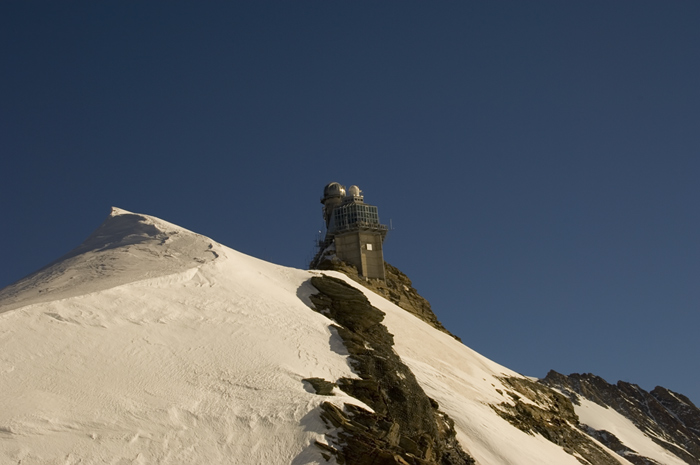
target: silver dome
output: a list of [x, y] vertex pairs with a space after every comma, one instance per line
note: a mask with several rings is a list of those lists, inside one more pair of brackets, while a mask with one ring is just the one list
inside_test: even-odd
[[345, 188], [337, 182], [332, 182], [325, 186], [324, 191], [324, 198], [341, 197], [345, 197]]
[[354, 185], [353, 185], [348, 188], [347, 193], [347, 197], [357, 197], [361, 195], [361, 191], [358, 186]]

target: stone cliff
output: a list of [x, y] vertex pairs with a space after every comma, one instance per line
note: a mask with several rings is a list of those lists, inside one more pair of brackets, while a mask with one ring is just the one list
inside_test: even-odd
[[[700, 410], [686, 397], [661, 387], [648, 392], [634, 384], [620, 381], [614, 385], [593, 374], [573, 374], [566, 376], [551, 370], [541, 382], [563, 393], [574, 403], [579, 403], [579, 396], [603, 406], [613, 409], [633, 422], [640, 430], [644, 432], [655, 442], [692, 465], [700, 465]], [[645, 464], [652, 463], [649, 459], [626, 447], [611, 432], [595, 430], [586, 426], [586, 431], [605, 445], [635, 464]]]

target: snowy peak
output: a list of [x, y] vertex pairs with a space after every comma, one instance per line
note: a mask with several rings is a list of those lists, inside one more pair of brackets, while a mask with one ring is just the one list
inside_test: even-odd
[[112, 206], [110, 216], [116, 216], [126, 214], [132, 214], [132, 213], [126, 210], [122, 209], [118, 207]]
[[168, 239], [167, 228], [159, 227], [155, 218], [133, 213], [113, 207], [109, 217], [78, 247], [62, 258], [64, 260], [73, 256], [92, 251], [102, 251], [115, 248], [146, 243], [161, 242]]
[[614, 386], [590, 375], [551, 375], [539, 382], [518, 374], [473, 351], [445, 332], [428, 306], [411, 291], [410, 280], [396, 270], [385, 289], [366, 287], [346, 272], [299, 270], [264, 262], [158, 218], [114, 208], [108, 218], [75, 250], [0, 292], [0, 459], [0, 463], [115, 463], [194, 464], [213, 463], [319, 464], [456, 465], [700, 465], [700, 411], [685, 397], [659, 387], [649, 394], [626, 382]]
[[[6, 311], [0, 315], [0, 458], [0, 463], [71, 463], [190, 464], [311, 463], [321, 456], [314, 441], [324, 440], [325, 429], [316, 409], [325, 398], [306, 392], [302, 378], [337, 378], [354, 376], [345, 356], [330, 349], [339, 345], [324, 316], [312, 311], [307, 304], [309, 272], [274, 265], [236, 252], [199, 235], [151, 217], [116, 210], [78, 249], [2, 292], [0, 308]], [[332, 398], [340, 406], [357, 401], [341, 393]]]
[[24, 305], [86, 294], [137, 281], [177, 273], [197, 267], [219, 256], [221, 246], [210, 239], [168, 222], [149, 216], [130, 212], [113, 206], [109, 216], [82, 244], [45, 267], [12, 285], [0, 290], [0, 313]]
[[157, 221], [153, 218], [144, 215], [136, 214], [114, 207], [109, 216], [88, 238], [76, 251], [81, 250], [94, 250], [112, 248], [155, 240], [161, 240], [165, 237], [167, 237], [166, 228], [156, 226]]

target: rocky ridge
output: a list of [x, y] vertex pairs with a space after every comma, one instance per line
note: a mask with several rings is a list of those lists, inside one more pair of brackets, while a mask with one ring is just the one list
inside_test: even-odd
[[408, 277], [397, 268], [385, 262], [386, 281], [375, 279], [367, 279], [359, 275], [356, 268], [333, 256], [332, 258], [326, 258], [319, 263], [317, 269], [339, 271], [355, 281], [381, 295], [393, 303], [439, 330], [448, 334], [461, 342], [459, 338], [445, 328], [434, 313], [429, 302], [419, 294]]
[[[535, 381], [524, 378], [500, 378], [508, 390], [500, 394], [505, 398], [501, 404], [491, 406], [502, 418], [526, 433], [541, 436], [562, 448], [584, 465], [613, 465], [625, 460], [636, 465], [653, 465], [659, 462], [642, 455], [625, 445], [610, 431], [596, 430], [580, 422], [574, 408], [578, 394], [601, 405], [611, 407], [632, 421], [642, 431], [647, 432], [654, 441], [691, 465], [700, 465], [700, 410], [686, 397], [658, 386], [650, 394], [633, 384], [621, 382], [614, 386], [593, 375], [571, 375], [567, 377], [552, 371], [543, 380]], [[386, 281], [364, 279], [353, 267], [333, 257], [320, 262], [319, 269], [339, 271], [439, 330], [455, 337], [438, 320], [427, 301], [413, 287], [411, 280], [394, 266], [386, 263]], [[334, 426], [339, 427], [341, 412], [331, 412], [333, 406], [328, 403], [324, 417]], [[358, 413], [356, 407], [346, 406], [345, 418], [349, 425], [366, 415]], [[382, 432], [374, 431], [375, 437], [392, 438], [387, 430]], [[389, 439], [388, 449], [392, 451], [396, 444]], [[347, 339], [345, 344], [353, 345], [353, 337]], [[371, 380], [379, 372], [369, 373]], [[358, 353], [351, 350], [354, 358], [358, 359]], [[365, 352], [364, 357], [374, 357]], [[353, 425], [348, 430], [358, 430]], [[398, 461], [385, 463], [405, 463]], [[343, 299], [337, 294], [336, 299]]]
[[658, 386], [649, 393], [630, 383], [612, 385], [593, 375], [563, 375], [553, 372], [538, 383], [487, 359], [451, 338], [405, 275], [388, 264], [388, 282], [364, 281], [349, 268], [345, 274], [390, 299], [381, 298], [335, 272], [342, 280], [270, 264], [227, 248], [207, 238], [158, 219], [115, 209], [106, 222], [77, 249], [0, 293], [2, 320], [2, 392], [0, 458], [1, 463], [95, 463], [108, 455], [118, 462], [169, 463], [331, 463], [369, 465], [437, 465], [492, 464], [614, 464], [665, 465], [698, 464], [699, 409], [686, 397]]
[[510, 378], [500, 378], [509, 389], [505, 394], [509, 399], [500, 404], [491, 406], [501, 417], [528, 434], [538, 434], [561, 447], [568, 453], [577, 458], [582, 464], [591, 465], [618, 465], [619, 461], [587, 435], [581, 428], [572, 403], [569, 398], [540, 383], [524, 378]]
[[[561, 392], [575, 403], [580, 403], [579, 397], [585, 398], [602, 406], [611, 408], [627, 418], [656, 443], [691, 465], [700, 465], [700, 410], [686, 397], [661, 387], [648, 392], [636, 385], [621, 381], [614, 385], [607, 382], [602, 378], [591, 374], [573, 374], [566, 376], [551, 370], [541, 382]], [[589, 427], [584, 427], [588, 433], [635, 464], [655, 463], [621, 444], [619, 440], [611, 432], [595, 430]]]
[[329, 402], [322, 403], [322, 417], [329, 427], [337, 428], [339, 432], [335, 436], [329, 435], [329, 444], [316, 443], [328, 460], [333, 456], [339, 464], [368, 465], [467, 465], [475, 463], [456, 441], [453, 421], [439, 409], [437, 402], [427, 396], [411, 371], [402, 361], [393, 349], [393, 337], [382, 323], [384, 313], [372, 306], [362, 292], [335, 277], [312, 277], [311, 284], [320, 292], [310, 297], [315, 309], [335, 322], [333, 326], [343, 341], [350, 355], [350, 363], [360, 378], [342, 378], [333, 382], [316, 378], [306, 380], [320, 395], [331, 395], [334, 386], [371, 407], [371, 411], [346, 403], [343, 410]]

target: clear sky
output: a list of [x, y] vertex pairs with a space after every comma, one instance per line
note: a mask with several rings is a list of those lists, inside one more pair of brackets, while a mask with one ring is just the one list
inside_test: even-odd
[[659, 384], [685, 394], [700, 405], [700, 217], [700, 1], [539, 1], [469, 2], [368, 1], [336, 2], [0, 2], [0, 288], [12, 283], [75, 247], [105, 219], [111, 206], [153, 215], [206, 235], [234, 249], [283, 265], [305, 268], [322, 221], [320, 197], [327, 182], [361, 186], [367, 202], [378, 206], [381, 220], [394, 226], [385, 243], [385, 259], [407, 273], [443, 322], [471, 348], [523, 374], [541, 377], [551, 368], [564, 373], [593, 372], [612, 382], [622, 379], [650, 389]]

